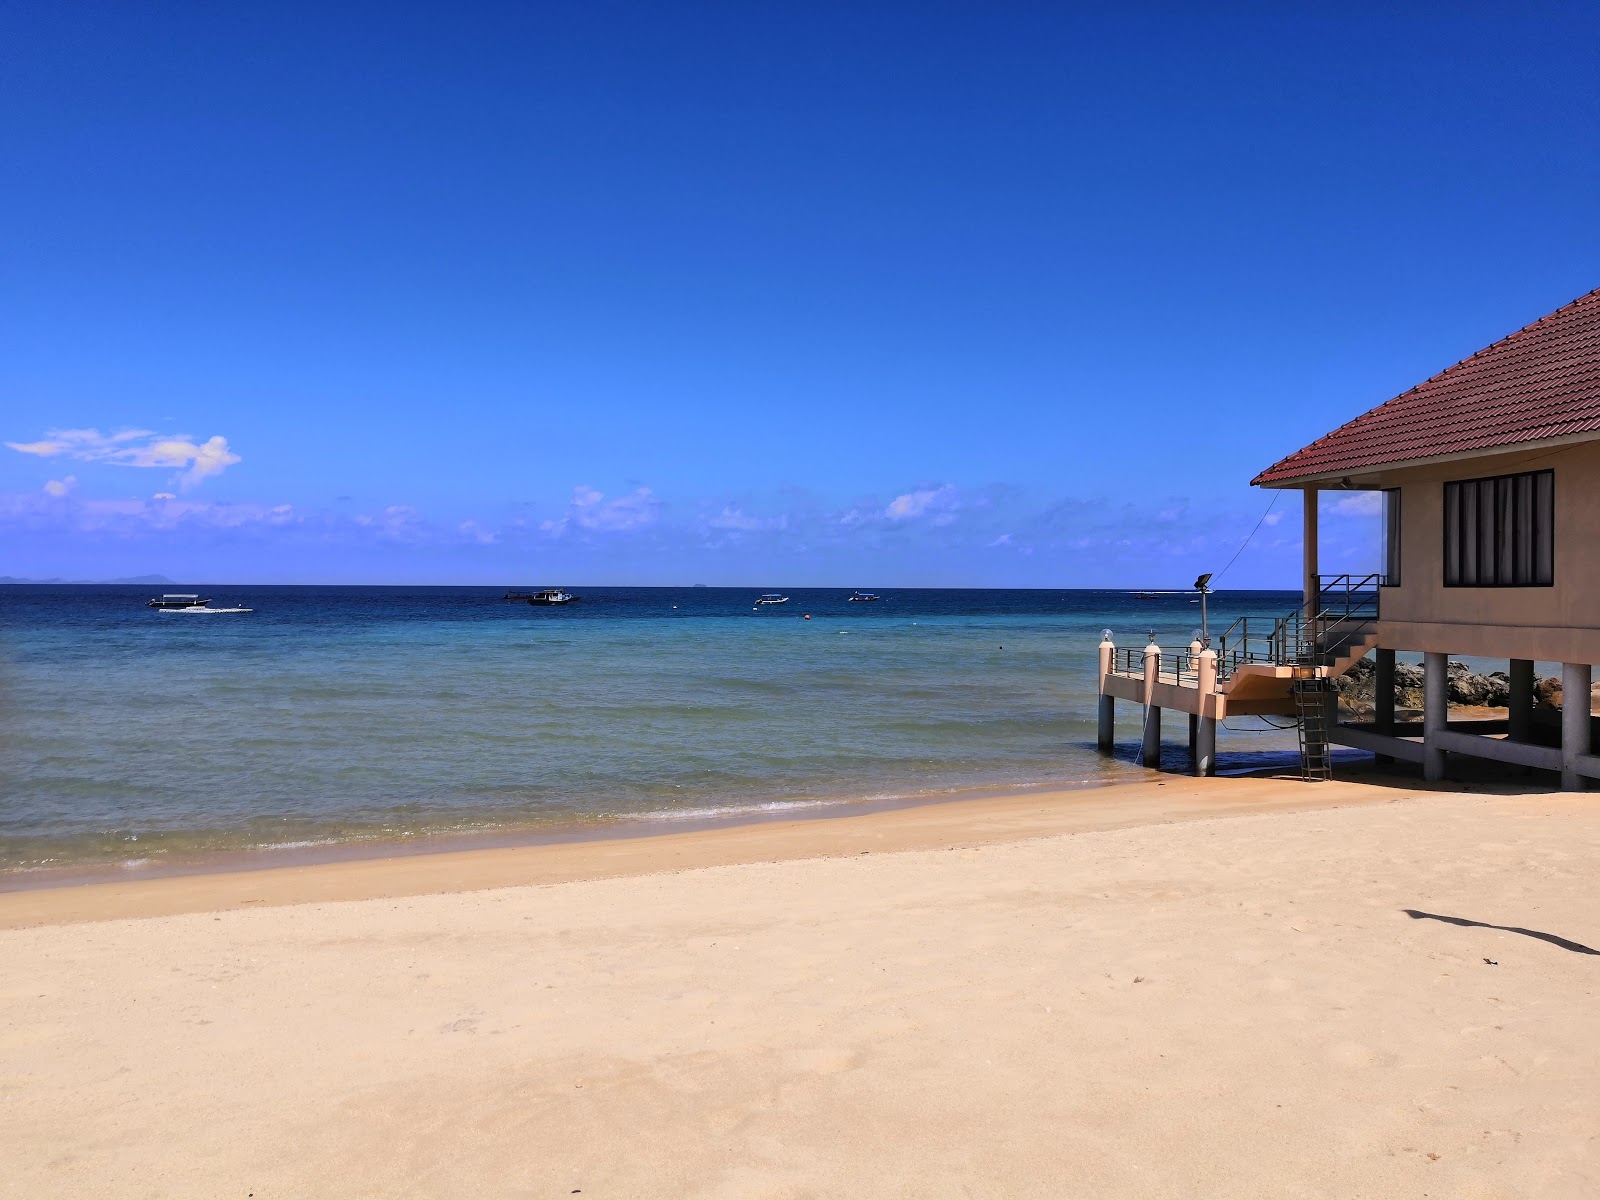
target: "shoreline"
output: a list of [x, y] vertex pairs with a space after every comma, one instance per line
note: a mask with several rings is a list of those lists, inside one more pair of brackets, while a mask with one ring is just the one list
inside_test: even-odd
[[750, 812], [682, 824], [640, 819], [529, 838], [471, 839], [476, 845], [435, 838], [423, 844], [327, 847], [375, 851], [312, 859], [213, 861], [132, 877], [124, 870], [102, 871], [95, 877], [10, 880], [0, 894], [0, 929], [314, 903], [421, 896], [676, 872], [706, 867], [968, 846], [1252, 813], [1282, 812], [1383, 803], [1406, 792], [1432, 790], [1417, 780], [1365, 771], [1356, 778], [1312, 785], [1263, 773], [1209, 778], [1152, 775], [1142, 780], [904, 800], [846, 802], [765, 814]]
[[545, 820], [469, 829], [439, 829], [360, 836], [334, 836], [142, 857], [92, 859], [48, 865], [0, 867], [0, 894], [90, 885], [322, 865], [371, 860], [652, 837], [747, 825], [820, 820], [967, 800], [1096, 790], [1153, 780], [1158, 773], [1130, 767], [1130, 778], [993, 786], [968, 786], [869, 796], [804, 797], [748, 803], [709, 804], [682, 811], [659, 809], [628, 813], [571, 814]]

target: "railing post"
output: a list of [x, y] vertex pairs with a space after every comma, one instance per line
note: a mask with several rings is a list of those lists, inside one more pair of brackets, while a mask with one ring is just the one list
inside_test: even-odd
[[1144, 720], [1142, 747], [1142, 762], [1147, 767], [1160, 767], [1161, 710], [1154, 702], [1156, 684], [1159, 680], [1160, 647], [1152, 641], [1145, 647], [1143, 655], [1144, 678], [1143, 682]]
[[1115, 653], [1114, 643], [1110, 636], [1105, 636], [1099, 646], [1098, 747], [1102, 753], [1111, 753], [1114, 746], [1114, 697], [1106, 692], [1106, 678], [1112, 671]]

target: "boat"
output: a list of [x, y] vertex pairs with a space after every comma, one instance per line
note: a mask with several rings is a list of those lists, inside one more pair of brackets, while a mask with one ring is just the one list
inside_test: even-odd
[[197, 594], [165, 594], [147, 601], [147, 606], [164, 613], [240, 614], [254, 612], [249, 608], [239, 606], [212, 608], [208, 598], [202, 598]]
[[1136, 591], [1131, 593], [1134, 598], [1146, 600], [1152, 600], [1159, 598], [1159, 593], [1144, 591]]
[[882, 600], [880, 596], [876, 594], [857, 591], [847, 598], [849, 602], [870, 602]]
[[535, 606], [559, 606], [577, 602], [581, 597], [558, 588], [553, 588], [530, 592], [508, 592], [504, 599], [508, 601], [522, 601]]
[[165, 594], [159, 597], [148, 600], [146, 605], [151, 608], [173, 610], [202, 606], [209, 604], [209, 599], [203, 599], [197, 594]]
[[755, 602], [755, 606], [772, 605], [786, 603], [789, 601], [789, 597], [778, 593], [770, 593], [761, 595]]

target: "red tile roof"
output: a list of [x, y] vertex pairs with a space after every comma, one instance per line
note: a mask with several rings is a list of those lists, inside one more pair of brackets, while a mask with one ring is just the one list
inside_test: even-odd
[[1582, 434], [1600, 434], [1600, 289], [1596, 289], [1342, 426], [1263, 471], [1251, 482], [1269, 486], [1332, 474], [1347, 474], [1392, 464]]

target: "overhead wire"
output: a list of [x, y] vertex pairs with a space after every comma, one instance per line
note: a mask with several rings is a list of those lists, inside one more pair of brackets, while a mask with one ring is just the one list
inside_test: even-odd
[[1213, 578], [1218, 581], [1234, 564], [1253, 539], [1272, 511], [1277, 501], [1282, 495], [1282, 490], [1274, 490], [1271, 501], [1254, 527], [1227, 564]]

